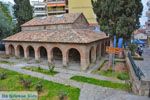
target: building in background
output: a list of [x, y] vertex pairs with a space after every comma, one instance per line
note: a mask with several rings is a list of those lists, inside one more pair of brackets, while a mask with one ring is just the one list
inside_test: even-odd
[[96, 17], [96, 15], [94, 14], [91, 2], [91, 0], [68, 0], [68, 3], [69, 13], [83, 13], [90, 24], [97, 24]]
[[61, 14], [68, 13], [68, 0], [45, 0], [45, 1], [47, 5], [47, 11], [48, 15], [52, 15]]
[[38, 17], [47, 16], [47, 12], [46, 3], [44, 2], [36, 1], [32, 1], [33, 9], [34, 13], [33, 14], [34, 17]]
[[146, 27], [146, 33], [148, 37], [148, 43], [150, 46], [150, 0], [149, 0], [147, 4], [148, 8], [148, 12], [147, 10], [146, 15], [148, 18], [147, 22], [145, 23]]
[[[34, 14], [35, 16], [48, 15], [54, 15], [68, 13], [83, 13], [90, 24], [92, 26], [98, 25], [96, 19], [96, 15], [94, 14], [91, 2], [91, 0], [86, 0], [86, 3], [85, 0], [45, 0], [42, 2], [38, 2], [32, 3], [34, 7]], [[46, 15], [45, 13], [46, 10]]]

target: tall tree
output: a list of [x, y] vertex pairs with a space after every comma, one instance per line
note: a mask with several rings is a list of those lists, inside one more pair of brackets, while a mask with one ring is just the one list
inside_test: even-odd
[[16, 18], [17, 18], [19, 31], [20, 31], [20, 26], [26, 22], [32, 19], [33, 14], [33, 10], [30, 4], [29, 0], [14, 0], [15, 3], [14, 8], [14, 14]]
[[6, 37], [12, 33], [13, 27], [12, 18], [9, 10], [6, 4], [5, 4], [1, 2], [0, 3], [0, 40], [4, 38], [5, 37]]
[[125, 40], [130, 38], [131, 35], [134, 30], [140, 27], [140, 24], [139, 19], [141, 16], [143, 8], [143, 6], [141, 2], [141, 0], [92, 0], [93, 9], [97, 17], [97, 20], [100, 26], [101, 30], [105, 32], [106, 34], [110, 34], [112, 36], [116, 35], [118, 37], [123, 37]]

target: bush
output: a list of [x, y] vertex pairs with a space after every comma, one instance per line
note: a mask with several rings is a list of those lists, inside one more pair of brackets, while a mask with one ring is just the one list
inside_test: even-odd
[[118, 79], [123, 80], [129, 80], [129, 76], [128, 73], [124, 72], [117, 75], [117, 77]]
[[68, 95], [67, 92], [63, 91], [60, 91], [59, 94], [59, 100], [66, 100]]
[[20, 83], [22, 84], [24, 88], [29, 89], [31, 85], [32, 81], [30, 79], [26, 79], [21, 76], [19, 78]]
[[131, 52], [131, 55], [134, 56], [137, 48], [137, 45], [132, 43], [131, 45], [130, 43], [128, 47]]
[[38, 70], [42, 70], [40, 66], [39, 65]]
[[42, 91], [43, 89], [43, 85], [40, 80], [36, 85], [36, 87], [35, 87], [38, 92], [38, 93]]
[[5, 72], [4, 73], [0, 73], [0, 80], [3, 80], [7, 78], [7, 76]]
[[49, 71], [52, 72], [54, 71], [55, 65], [50, 63], [48, 63]]

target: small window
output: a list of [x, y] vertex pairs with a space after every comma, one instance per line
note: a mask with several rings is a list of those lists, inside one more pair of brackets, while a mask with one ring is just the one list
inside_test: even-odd
[[44, 29], [46, 29], [46, 26], [44, 26]]

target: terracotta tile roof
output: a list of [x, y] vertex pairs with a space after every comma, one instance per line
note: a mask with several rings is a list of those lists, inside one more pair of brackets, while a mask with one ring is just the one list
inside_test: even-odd
[[90, 43], [101, 39], [108, 38], [108, 36], [107, 36], [103, 33], [98, 33], [91, 31], [93, 30], [85, 29], [71, 29], [67, 30], [56, 30], [50, 31], [52, 30], [30, 31], [23, 31], [9, 37], [3, 40], [6, 41], [16, 41], [20, 42], [18, 41], [27, 42], [48, 42], [65, 43]]
[[46, 25], [50, 25], [59, 24], [63, 24], [74, 23], [74, 21], [83, 13], [71, 13], [67, 14], [57, 15], [50, 16], [39, 18], [35, 18], [29, 21], [22, 25], [23, 26], [31, 26]]

